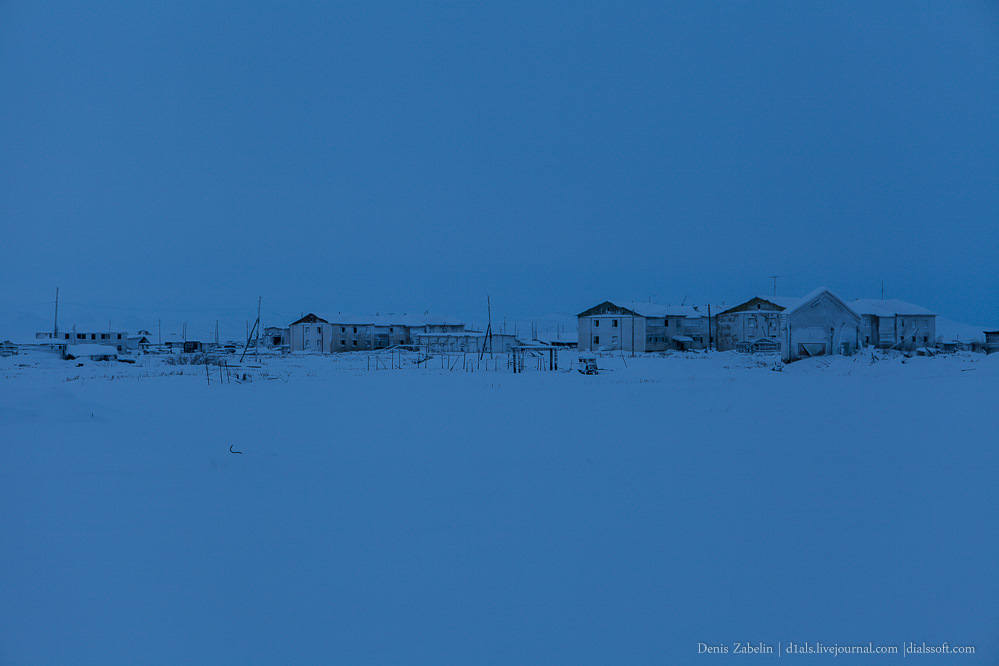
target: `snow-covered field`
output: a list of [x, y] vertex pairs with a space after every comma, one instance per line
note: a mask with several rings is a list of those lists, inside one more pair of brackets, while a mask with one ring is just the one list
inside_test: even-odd
[[[864, 356], [800, 362], [774, 373], [772, 360], [719, 353], [599, 360], [603, 373], [445, 371], [439, 368], [367, 371], [366, 355], [247, 359], [249, 381], [207, 384], [204, 366], [67, 362], [31, 354], [0, 359], [0, 664], [440, 664], [677, 664], [729, 660], [740, 655], [698, 655], [698, 644], [777, 643], [975, 645], [975, 655], [917, 656], [921, 663], [995, 663], [999, 656], [999, 455], [996, 420], [999, 354], [872, 361]], [[849, 663], [892, 663], [898, 656], [838, 657]], [[812, 661], [823, 656], [784, 655], [783, 660]], [[745, 657], [749, 662], [773, 662], [771, 654]]]

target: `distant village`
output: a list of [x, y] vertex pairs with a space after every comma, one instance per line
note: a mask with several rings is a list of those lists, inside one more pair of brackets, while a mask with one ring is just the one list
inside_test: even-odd
[[930, 355], [941, 352], [966, 351], [999, 351], [999, 332], [984, 332], [981, 337], [962, 339], [937, 334], [937, 314], [921, 306], [896, 299], [862, 299], [846, 302], [827, 288], [821, 287], [803, 297], [757, 296], [731, 307], [668, 306], [649, 302], [604, 302], [578, 315], [578, 349], [593, 351], [618, 350], [640, 352], [708, 349], [749, 353], [779, 353], [784, 362], [825, 355], [851, 355], [862, 347]]
[[189, 338], [185, 333], [153, 336], [148, 330], [59, 330], [57, 320], [52, 331], [37, 332], [32, 340], [0, 341], [0, 355], [11, 355], [22, 349], [41, 349], [72, 359], [112, 360], [139, 354], [235, 353], [240, 348], [292, 354], [331, 354], [402, 349], [474, 353], [508, 353], [525, 350], [573, 348], [587, 355], [618, 352], [639, 353], [707, 350], [778, 354], [784, 362], [825, 355], [850, 355], [865, 348], [931, 355], [953, 351], [999, 352], [999, 331], [984, 331], [982, 336], [963, 339], [936, 334], [937, 314], [921, 306], [896, 299], [859, 299], [847, 303], [827, 288], [819, 288], [803, 297], [755, 296], [733, 307], [668, 305], [650, 302], [604, 301], [578, 314], [576, 335], [541, 336], [493, 331], [491, 323], [483, 330], [473, 330], [457, 319], [430, 315], [321, 316], [311, 313], [285, 325], [255, 329], [244, 343]]

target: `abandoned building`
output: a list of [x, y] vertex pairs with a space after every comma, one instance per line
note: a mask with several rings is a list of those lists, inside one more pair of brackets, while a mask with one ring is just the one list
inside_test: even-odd
[[606, 301], [577, 315], [578, 349], [582, 351], [617, 351], [640, 352], [664, 351], [675, 349], [702, 349], [711, 343], [711, 319], [695, 307], [687, 306], [671, 306], [648, 302], [618, 302]]
[[720, 351], [736, 350], [750, 351], [756, 348], [762, 349], [764, 344], [766, 349], [779, 348], [780, 313], [799, 304], [800, 298], [771, 296], [766, 297], [758, 296], [719, 313], [716, 317], [716, 348]]
[[921, 347], [934, 345], [936, 341], [936, 314], [925, 308], [897, 299], [858, 299], [850, 303], [851, 307], [862, 316], [861, 335], [863, 345], [886, 349], [890, 348], [908, 351]]

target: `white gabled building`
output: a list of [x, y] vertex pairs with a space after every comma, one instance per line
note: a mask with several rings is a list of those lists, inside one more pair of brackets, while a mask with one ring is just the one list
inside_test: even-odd
[[826, 288], [821, 287], [802, 298], [798, 304], [780, 313], [780, 336], [782, 361], [788, 362], [814, 356], [843, 354], [850, 355], [860, 344], [861, 316], [848, 304]]
[[903, 350], [910, 350], [921, 347], [936, 345], [936, 313], [917, 305], [896, 299], [858, 299], [849, 304], [862, 316], [861, 335], [863, 345], [886, 349], [891, 348]]
[[310, 313], [289, 325], [289, 348], [291, 352], [332, 353], [333, 325], [314, 314]]

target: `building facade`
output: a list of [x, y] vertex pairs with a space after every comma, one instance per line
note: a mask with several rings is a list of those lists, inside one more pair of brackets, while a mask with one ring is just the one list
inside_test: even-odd
[[885, 349], [896, 349], [908, 351], [921, 347], [933, 346], [936, 342], [936, 314], [925, 308], [897, 299], [858, 299], [849, 304], [862, 316], [861, 337], [862, 345]]
[[781, 360], [788, 362], [810, 357], [836, 354], [849, 355], [860, 345], [861, 316], [849, 305], [826, 288], [819, 288], [802, 298], [799, 304], [780, 313]]
[[332, 353], [333, 326], [327, 321], [311, 313], [289, 325], [289, 348], [292, 352]]
[[720, 351], [736, 350], [763, 341], [772, 341], [779, 345], [780, 331], [780, 313], [800, 303], [801, 298], [783, 297], [766, 297], [756, 296], [738, 305], [718, 313], [716, 319], [716, 348]]
[[[115, 348], [117, 352], [124, 353], [129, 352], [128, 334], [124, 331], [93, 331], [81, 332], [75, 330], [71, 332], [61, 331], [57, 334], [59, 339], [68, 345], [84, 345], [88, 344], [110, 346]], [[52, 332], [35, 332], [36, 339], [52, 338]]]
[[651, 352], [678, 349], [704, 349], [711, 343], [712, 319], [702, 313], [694, 306], [670, 306], [648, 302], [616, 302], [606, 301], [577, 315], [578, 350], [583, 351], [608, 351]]

